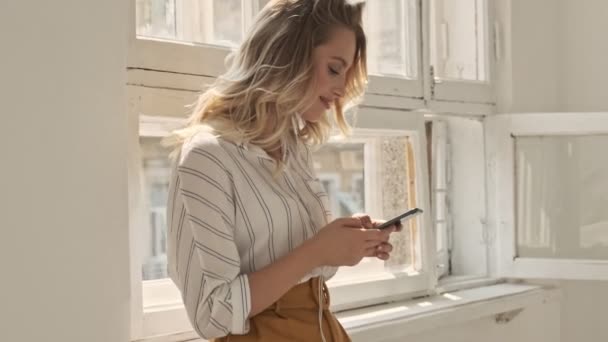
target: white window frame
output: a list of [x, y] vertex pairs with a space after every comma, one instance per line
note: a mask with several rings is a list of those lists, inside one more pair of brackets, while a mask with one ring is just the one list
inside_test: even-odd
[[[439, 119], [435, 120], [430, 119], [433, 124], [433, 133], [431, 145], [433, 160], [429, 160], [429, 167], [432, 171], [432, 178], [430, 182], [432, 199], [431, 204], [432, 208], [433, 224], [436, 236], [438, 277], [449, 275], [450, 253], [453, 246], [452, 241], [452, 234], [453, 230], [451, 227], [452, 222], [451, 215], [448, 205], [449, 198], [447, 198], [440, 213], [438, 202], [441, 193], [449, 197], [450, 178], [449, 174], [451, 159], [449, 158], [448, 139], [448, 123]], [[436, 225], [440, 222], [445, 223], [445, 229], [439, 230]]]
[[[366, 142], [366, 154], [365, 158], [366, 176], [366, 203], [376, 203], [382, 203], [382, 194], [374, 180], [378, 180], [381, 165], [378, 165], [377, 158], [380, 154], [379, 133], [384, 137], [397, 136], [411, 136], [414, 149], [414, 158], [416, 162], [416, 195], [419, 207], [427, 209], [419, 220], [419, 232], [420, 263], [416, 265], [418, 272], [411, 273], [403, 272], [396, 274], [386, 270], [376, 270], [367, 277], [358, 276], [354, 279], [347, 281], [330, 281], [329, 286], [332, 299], [332, 310], [339, 311], [400, 299], [429, 294], [434, 291], [437, 280], [435, 254], [435, 240], [430, 227], [430, 210], [428, 184], [428, 173], [426, 153], [426, 141], [424, 121], [424, 113], [410, 113], [387, 110], [360, 108], [358, 113], [357, 128], [353, 130], [353, 138], [348, 140], [355, 142]], [[370, 207], [366, 204], [366, 209], [375, 211], [379, 215], [383, 215], [381, 207], [377, 205]], [[385, 125], [379, 125], [378, 122], [389, 122]], [[397, 129], [385, 129], [392, 126]], [[384, 121], [380, 118], [392, 119]]]
[[[136, 340], [159, 335], [164, 335], [193, 330], [189, 322], [178, 290], [169, 278], [143, 282], [141, 269], [143, 260], [144, 243], [138, 243], [141, 239], [141, 232], [148, 228], [146, 217], [148, 216], [146, 202], [143, 191], [144, 181], [141, 169], [142, 154], [139, 141], [140, 137], [164, 137], [170, 131], [184, 124], [185, 119], [142, 115], [150, 108], [161, 107], [161, 112], [151, 111], [152, 114], [162, 114], [164, 110], [168, 112], [178, 112], [177, 103], [182, 103], [179, 98], [176, 102], [166, 101], [174, 95], [170, 93], [166, 97], [158, 96], [154, 91], [158, 89], [133, 86], [127, 86], [128, 98], [129, 144], [128, 148], [129, 202], [130, 221], [129, 225], [131, 245], [130, 251], [132, 307], [131, 314], [131, 339]], [[155, 104], [164, 104], [164, 108]], [[150, 107], [142, 107], [143, 103]]]
[[[433, 131], [432, 148], [445, 151], [432, 150], [431, 155], [434, 159], [429, 161], [429, 167], [433, 167], [433, 178], [431, 196], [444, 190], [440, 183], [447, 185], [448, 204], [446, 211], [449, 224], [443, 231], [433, 231], [437, 235], [438, 243], [437, 247], [443, 249], [437, 253], [437, 275], [441, 278], [438, 282], [438, 289], [445, 287], [460, 286], [469, 283], [477, 283], [481, 285], [493, 275], [489, 271], [492, 234], [488, 234], [487, 213], [485, 146], [485, 132], [482, 119], [453, 113], [451, 114], [427, 114], [426, 119], [433, 122], [435, 128], [444, 124], [446, 141], [439, 142], [437, 138], [441, 133]], [[440, 246], [441, 239], [440, 234], [448, 239]], [[438, 215], [434, 207], [432, 215]], [[448, 261], [451, 268], [447, 268]], [[441, 178], [445, 177], [445, 183]]]
[[[424, 95], [423, 82], [422, 44], [421, 38], [422, 36], [422, 10], [420, 1], [416, 0], [415, 5], [416, 17], [418, 21], [417, 26], [417, 33], [415, 41], [411, 43], [417, 46], [417, 63], [416, 67], [417, 71], [417, 79], [408, 79], [391, 76], [384, 76], [369, 74], [369, 87], [366, 92], [366, 100], [369, 98], [381, 102], [389, 100], [390, 97], [396, 97], [406, 101], [410, 99], [409, 103], [416, 103], [415, 107], [419, 107], [424, 104], [419, 101], [411, 101], [415, 99], [422, 100]], [[403, 0], [403, 4], [407, 4], [408, 0]], [[409, 18], [405, 18], [407, 23]], [[365, 100], [363, 104], [368, 104]]]
[[[128, 66], [129, 116], [131, 135], [129, 149], [131, 233], [132, 246], [131, 253], [133, 306], [132, 315], [133, 339], [191, 330], [181, 303], [174, 301], [176, 288], [169, 280], [142, 283], [140, 247], [136, 244], [138, 230], [142, 223], [137, 216], [145, 214], [142, 199], [137, 197], [140, 192], [141, 180], [137, 174], [141, 157], [139, 149], [139, 134], [157, 136], [167, 129], [164, 125], [173, 126], [183, 120], [166, 118], [184, 118], [187, 112], [184, 104], [194, 102], [202, 84], [210, 83], [225, 70], [224, 61], [230, 52], [230, 48], [149, 38], [141, 39], [136, 36], [135, 11], [135, 1], [131, 0]], [[395, 127], [402, 129], [411, 129], [419, 135], [416, 150], [419, 168], [427, 168], [423, 112], [408, 112], [414, 109], [427, 109], [437, 113], [447, 113], [460, 112], [467, 115], [483, 116], [494, 111], [493, 103], [471, 101], [465, 97], [456, 100], [440, 99], [430, 96], [429, 67], [428, 37], [428, 0], [417, 0], [419, 33], [417, 38], [418, 54], [418, 81], [370, 75], [370, 83], [365, 98], [359, 109], [359, 119], [357, 127], [380, 129]], [[437, 283], [434, 238], [429, 227], [420, 230], [425, 262], [419, 275], [414, 277], [391, 279], [378, 279], [365, 283], [339, 287], [332, 291], [333, 310], [338, 310], [416, 295], [422, 295], [434, 292]], [[422, 207], [429, 208], [428, 191], [422, 190], [417, 198]], [[428, 189], [427, 171], [417, 170], [418, 180], [425, 179], [419, 189]], [[420, 226], [425, 228], [430, 222], [430, 209], [421, 217]], [[256, 10], [250, 6], [244, 6], [244, 21], [251, 20], [251, 16], [245, 14]], [[366, 199], [374, 193], [366, 181]], [[362, 293], [368, 294], [353, 302]]]
[[[382, 193], [376, 190], [380, 188], [379, 179], [379, 170], [375, 161], [380, 157], [380, 149], [378, 135], [383, 133], [377, 131], [373, 138], [369, 131], [359, 129], [355, 129], [352, 136], [345, 141], [339, 138], [339, 132], [334, 131], [329, 143], [338, 141], [356, 144], [363, 144], [364, 148], [364, 166], [365, 170], [364, 174], [365, 198], [365, 205], [364, 212], [368, 214], [373, 218], [379, 218], [383, 217], [382, 208]], [[365, 259], [355, 267], [341, 270], [341, 276], [348, 277], [354, 277], [362, 272], [377, 273], [378, 263], [371, 259]], [[346, 305], [338, 304], [332, 302], [332, 309], [337, 311], [337, 308], [344, 308]], [[332, 174], [326, 173], [317, 173], [317, 177], [321, 180]], [[333, 285], [340, 276], [335, 276], [332, 283], [329, 285], [330, 289], [334, 287]]]
[[[383, 136], [412, 136], [416, 163], [417, 196], [420, 208], [429, 208], [428, 175], [426, 156], [426, 138], [423, 113], [419, 113], [365, 108], [359, 108], [357, 128], [353, 130], [354, 138], [350, 141], [365, 143], [365, 149], [367, 173], [366, 185], [366, 203], [382, 203], [382, 194], [378, 191], [377, 176], [380, 166], [375, 160], [380, 155], [379, 132]], [[368, 278], [359, 277], [355, 283], [341, 283], [331, 284], [332, 310], [338, 311], [385, 302], [390, 299], [400, 299], [432, 293], [436, 285], [434, 236], [430, 232], [430, 210], [426, 210], [419, 222], [421, 257], [420, 272], [413, 274], [402, 274], [398, 277], [389, 272], [376, 272]], [[184, 118], [173, 118], [162, 115], [179, 112], [185, 99], [193, 95], [188, 91], [180, 91], [128, 85], [130, 136], [129, 157], [130, 191], [134, 196], [141, 192], [142, 183], [141, 164], [141, 152], [139, 146], [139, 137], [163, 137], [169, 132], [185, 123]], [[134, 297], [133, 306], [133, 339], [170, 334], [191, 329], [178, 290], [169, 278], [142, 282], [141, 274], [142, 246], [136, 244], [132, 250], [133, 284], [133, 293], [142, 293], [142, 297]], [[147, 229], [145, 218], [147, 214], [146, 201], [140, 194], [131, 207], [131, 221], [130, 225], [132, 241], [140, 241], [137, 236], [143, 229]], [[371, 205], [368, 209], [382, 217], [381, 207]], [[384, 127], [394, 127], [400, 130], [388, 130]], [[186, 93], [181, 98], [176, 93]], [[130, 77], [131, 82], [138, 77]], [[129, 72], [138, 76], [136, 71]], [[155, 81], [163, 82], [162, 78]]]
[[[129, 43], [127, 63], [128, 69], [152, 70], [192, 75], [216, 77], [220, 75], [225, 68], [224, 61], [230, 52], [230, 48], [205, 44], [182, 42], [166, 39], [143, 37], [137, 37], [137, 32], [135, 0], [129, 0]], [[176, 17], [184, 18], [183, 0], [176, 0]], [[183, 23], [176, 23], [178, 30], [183, 30]], [[188, 36], [188, 32], [182, 34]]]
[[[462, 112], [464, 114], [482, 116], [495, 111], [494, 87], [496, 59], [500, 57], [501, 52], [499, 47], [502, 43], [497, 39], [500, 35], [500, 25], [495, 19], [493, 1], [486, 0], [487, 17], [486, 22], [488, 58], [487, 65], [489, 81], [483, 84], [468, 82], [443, 81], [437, 84], [431, 76], [430, 53], [430, 17], [429, 0], [417, 0], [419, 34], [415, 42], [418, 47], [418, 80], [412, 80], [374, 75], [370, 75], [369, 85], [362, 106], [398, 109], [429, 109], [436, 113]], [[129, 45], [127, 65], [129, 69], [172, 73], [176, 75], [214, 77], [221, 75], [225, 69], [224, 62], [231, 50], [226, 47], [203, 44], [180, 42], [165, 39], [137, 37], [135, 21], [135, 1], [130, 1]], [[244, 0], [243, 15], [246, 24], [252, 20], [251, 14], [258, 9], [249, 1]]]
[[[225, 69], [224, 61], [231, 51], [230, 48], [215, 45], [181, 42], [165, 39], [145, 37], [138, 37], [136, 33], [135, 14], [135, 4], [134, 0], [131, 3], [131, 22], [129, 34], [129, 53], [127, 63], [129, 69], [167, 72], [188, 75], [210, 77], [217, 77], [223, 73]], [[424, 108], [423, 93], [423, 73], [421, 33], [419, 33], [415, 42], [418, 47], [418, 79], [410, 80], [402, 78], [370, 75], [369, 84], [363, 104], [393, 108]], [[243, 9], [244, 27], [250, 24], [253, 19], [253, 15], [258, 9], [256, 0], [254, 4], [249, 0], [243, 0]], [[181, 7], [177, 6], [177, 17], [184, 11]], [[417, 8], [419, 21], [421, 10], [419, 2], [417, 2]], [[185, 0], [177, 0], [177, 4]]]
[[498, 33], [499, 25], [495, 19], [495, 8], [492, 0], [479, 0], [484, 1], [485, 9], [485, 16], [482, 18], [485, 31], [486, 61], [485, 65], [487, 80], [481, 82], [477, 81], [455, 80], [436, 80], [434, 77], [434, 67], [431, 63], [430, 52], [430, 46], [431, 38], [430, 33], [431, 17], [430, 0], [422, 0], [423, 26], [423, 41], [429, 43], [424, 45], [424, 57], [423, 59], [425, 71], [425, 84], [427, 84], [425, 97], [435, 102], [448, 102], [480, 104], [484, 104], [490, 106], [491, 111], [494, 111], [493, 106], [495, 103], [495, 94], [494, 85], [496, 77], [496, 60], [499, 52], [496, 38]]
[[488, 175], [490, 183], [489, 190], [494, 203], [490, 206], [497, 244], [497, 260], [494, 271], [498, 275], [503, 277], [598, 280], [608, 280], [608, 260], [595, 260], [527, 258], [518, 257], [516, 249], [515, 210], [515, 182], [514, 137], [552, 135], [581, 135], [608, 134], [608, 113], [527, 113], [525, 114], [508, 114], [489, 117], [486, 122], [487, 132], [486, 140], [487, 150]]

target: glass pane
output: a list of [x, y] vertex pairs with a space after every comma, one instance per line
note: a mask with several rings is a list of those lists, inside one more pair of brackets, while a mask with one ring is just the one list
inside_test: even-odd
[[587, 259], [608, 259], [608, 189], [608, 154], [604, 151], [608, 143], [608, 136], [565, 136], [519, 137], [515, 138], [516, 168], [516, 190], [517, 248], [519, 257]]
[[[419, 206], [416, 187], [418, 175], [416, 173], [413, 145], [409, 137], [390, 137], [382, 138], [381, 149], [381, 172], [382, 198], [383, 214], [385, 219], [396, 216], [408, 209]], [[403, 230], [397, 234], [392, 234], [390, 241], [394, 248], [390, 259], [384, 264], [394, 269], [409, 270], [418, 270], [420, 260], [419, 257], [418, 238], [419, 216], [403, 222]]]
[[487, 47], [486, 40], [486, 0], [430, 0], [431, 19], [430, 32], [431, 63], [435, 69], [435, 79], [452, 80], [485, 81], [488, 79], [486, 69], [486, 51]]
[[147, 222], [147, 228], [143, 233], [143, 261], [142, 270], [143, 280], [148, 280], [159, 279], [168, 277], [167, 270], [166, 245], [166, 210], [170, 173], [170, 163], [168, 159], [169, 150], [160, 145], [160, 138], [156, 138], [140, 137], [140, 145], [142, 152], [143, 190], [146, 201], [146, 206], [148, 211]]
[[382, 1], [367, 1], [364, 18], [364, 26], [368, 40], [368, 65], [370, 74], [401, 77], [415, 80], [418, 76], [418, 51], [417, 46], [418, 24], [417, 5], [415, 0], [384, 0]]
[[136, 13], [137, 35], [160, 38], [172, 39], [176, 38], [175, 4], [175, 0], [136, 0]]
[[243, 10], [241, 0], [137, 0], [137, 34], [143, 36], [170, 39], [180, 41], [233, 47], [238, 45], [242, 39], [243, 31]]
[[324, 185], [329, 197], [331, 209], [334, 218], [350, 216], [356, 213], [360, 213], [365, 212], [364, 181], [364, 144], [334, 143], [325, 145], [314, 153], [314, 165], [317, 176]]
[[[200, 43], [206, 43], [227, 46], [237, 46], [241, 41], [243, 37], [243, 18], [241, 4], [241, 0], [213, 0], [213, 14], [212, 18], [213, 24], [213, 31], [208, 40]], [[210, 0], [201, 0], [205, 2]]]
[[[348, 216], [357, 213], [368, 213], [374, 215], [369, 211], [373, 204], [365, 202], [365, 144], [349, 142], [343, 143], [333, 142], [325, 145], [314, 153], [315, 172], [327, 189], [331, 204], [334, 218]], [[413, 159], [413, 149], [409, 139], [405, 136], [380, 139], [380, 149], [372, 162], [382, 167], [375, 181], [381, 189], [374, 189], [382, 195], [381, 209], [385, 219], [391, 218], [416, 205], [416, 192], [413, 186], [416, 177]], [[385, 262], [376, 258], [364, 258], [356, 267], [341, 267], [333, 282], [348, 282], [358, 278], [367, 278], [387, 268], [394, 271], [415, 271], [418, 257], [417, 233], [418, 221], [415, 219], [404, 222], [403, 232], [392, 234], [391, 241], [394, 247], [390, 260]]]

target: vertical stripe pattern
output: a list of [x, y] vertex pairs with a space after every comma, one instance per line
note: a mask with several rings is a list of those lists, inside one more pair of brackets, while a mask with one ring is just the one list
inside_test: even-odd
[[[273, 160], [258, 146], [232, 143], [214, 136], [208, 132], [200, 132], [183, 146], [179, 157], [173, 168], [170, 184], [168, 203], [168, 265], [170, 277], [180, 290], [191, 323], [199, 335], [207, 339], [233, 334], [246, 334], [249, 329], [248, 315], [251, 309], [251, 296], [247, 274], [267, 266], [288, 253], [318, 232], [329, 220], [327, 195], [322, 185], [315, 177], [309, 148], [301, 143], [288, 148], [285, 158], [286, 168], [277, 178], [273, 177]], [[335, 274], [337, 268], [323, 267], [313, 271], [300, 281], [323, 275], [327, 280]]]

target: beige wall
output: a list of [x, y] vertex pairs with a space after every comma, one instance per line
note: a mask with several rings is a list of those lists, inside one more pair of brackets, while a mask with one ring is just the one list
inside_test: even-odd
[[499, 12], [498, 20], [503, 27], [501, 45], [503, 53], [499, 63], [498, 106], [499, 112], [608, 111], [608, 99], [605, 82], [608, 78], [608, 22], [605, 17], [608, 13], [608, 2], [601, 0], [496, 0], [496, 5]]
[[2, 160], [0, 183], [0, 273], [0, 341], [62, 342], [83, 341], [123, 342], [129, 340], [129, 304], [126, 148], [125, 84], [126, 58], [126, 0], [76, 1], [2, 1], [0, 5], [0, 41], [2, 45], [0, 57], [0, 109], [2, 116], [0, 127], [0, 153]]

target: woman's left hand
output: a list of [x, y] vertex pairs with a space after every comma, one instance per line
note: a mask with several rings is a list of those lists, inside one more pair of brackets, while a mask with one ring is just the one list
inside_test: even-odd
[[[376, 246], [372, 249], [370, 249], [367, 256], [370, 257], [376, 257], [382, 260], [388, 260], [393, 249], [393, 245], [387, 240]], [[382, 220], [371, 219], [369, 215], [361, 213], [356, 213], [352, 217], [360, 219], [362, 226], [368, 229], [373, 229], [378, 226], [387, 221]], [[402, 230], [402, 226], [399, 222], [398, 224], [391, 226], [393, 227], [386, 228], [393, 232], [397, 232]]]

